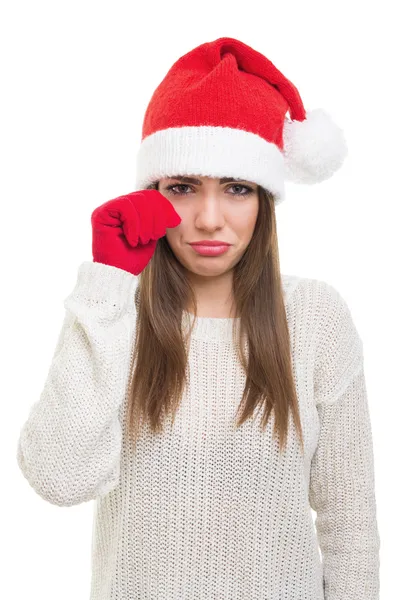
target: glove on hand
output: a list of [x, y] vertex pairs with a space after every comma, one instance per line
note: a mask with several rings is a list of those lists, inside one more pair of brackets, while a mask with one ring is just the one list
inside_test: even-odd
[[137, 276], [147, 265], [154, 253], [157, 240], [165, 235], [166, 229], [175, 227], [181, 223], [181, 218], [167, 198], [157, 190], [152, 189], [137, 191], [118, 197], [103, 204], [95, 209], [91, 214], [92, 234], [92, 247], [93, 261], [114, 266], [127, 271]]

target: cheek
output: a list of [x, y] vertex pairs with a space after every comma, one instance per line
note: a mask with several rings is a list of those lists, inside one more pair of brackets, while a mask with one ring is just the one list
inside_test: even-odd
[[234, 224], [236, 230], [241, 236], [246, 237], [251, 237], [253, 231], [257, 220], [258, 212], [258, 205], [256, 206], [247, 207], [246, 210], [242, 210], [238, 211], [235, 215]]
[[258, 200], [257, 201], [253, 206], [249, 212], [248, 219], [249, 226], [253, 232], [257, 221], [259, 209], [259, 205]]
[[167, 237], [168, 241], [172, 240], [176, 240], [181, 237], [185, 237], [185, 234], [190, 227], [193, 223], [193, 211], [190, 206], [184, 206], [183, 202], [178, 202], [170, 201], [174, 209], [181, 219], [181, 223], [177, 226], [173, 228], [171, 228], [166, 232], [168, 233]]
[[178, 240], [181, 235], [181, 231], [180, 231], [182, 224], [182, 223], [176, 227], [167, 229], [165, 236], [166, 237], [168, 242], [172, 249], [177, 245]]

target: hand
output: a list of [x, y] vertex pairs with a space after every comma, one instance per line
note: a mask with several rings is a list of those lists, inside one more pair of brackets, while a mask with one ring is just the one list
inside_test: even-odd
[[92, 245], [93, 261], [117, 267], [137, 275], [145, 268], [153, 255], [156, 246], [157, 240], [166, 234], [166, 228], [173, 228], [181, 223], [181, 218], [167, 198], [157, 190], [151, 189], [137, 191], [118, 197], [103, 204], [95, 209], [91, 215], [92, 233]]

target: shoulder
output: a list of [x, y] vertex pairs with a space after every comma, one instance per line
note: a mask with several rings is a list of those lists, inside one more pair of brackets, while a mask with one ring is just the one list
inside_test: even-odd
[[281, 274], [282, 284], [286, 301], [287, 303], [292, 305], [299, 310], [311, 315], [314, 319], [323, 320], [328, 320], [339, 316], [341, 313], [351, 311], [344, 294], [336, 286], [325, 280], [314, 278], [290, 274]]
[[325, 332], [329, 330], [330, 324], [337, 318], [340, 305], [344, 306], [345, 302], [337, 288], [325, 280], [297, 275], [282, 274], [281, 278], [289, 327], [296, 342], [296, 346], [304, 346], [308, 352], [315, 354], [322, 341], [326, 336]]
[[308, 355], [313, 364], [314, 378], [314, 390], [317, 403], [334, 401], [358, 373], [362, 367], [363, 361], [363, 343], [350, 307], [344, 292], [326, 280], [306, 277], [296, 277], [285, 275], [282, 280], [285, 280], [285, 287], [289, 293], [288, 298], [288, 317], [297, 336], [301, 334], [302, 338], [307, 340], [307, 348], [311, 350]]

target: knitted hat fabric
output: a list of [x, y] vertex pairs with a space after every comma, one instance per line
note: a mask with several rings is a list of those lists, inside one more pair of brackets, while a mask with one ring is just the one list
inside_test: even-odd
[[160, 178], [182, 175], [200, 175], [212, 177], [233, 177], [254, 182], [274, 193], [276, 205], [285, 199], [285, 181], [312, 184], [328, 179], [341, 167], [347, 154], [347, 146], [343, 132], [324, 109], [305, 110], [298, 89], [264, 55], [237, 39], [222, 36], [214, 41], [201, 44], [178, 59], [155, 90], [147, 107], [143, 121], [141, 141], [136, 160], [136, 189], [143, 189]]

